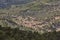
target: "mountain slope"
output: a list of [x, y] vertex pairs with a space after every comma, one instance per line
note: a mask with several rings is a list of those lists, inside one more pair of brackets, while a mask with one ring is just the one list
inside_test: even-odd
[[[47, 1], [46, 2], [43, 0], [44, 1], [40, 0], [36, 0], [38, 1], [35, 1], [25, 4], [21, 6], [19, 5], [11, 5], [11, 7], [9, 8], [0, 9], [0, 19], [1, 19], [5, 20], [2, 22], [1, 21], [2, 25], [6, 25], [3, 23], [7, 23], [8, 26], [12, 26], [12, 27], [15, 26], [20, 28], [21, 24], [23, 26], [22, 30], [23, 29], [26, 27], [27, 29], [30, 28], [32, 30], [40, 32], [42, 31], [45, 32], [49, 31], [47, 32], [55, 30], [59, 28], [60, 30], [59, 26], [60, 27], [59, 23], [60, 25], [60, 1], [58, 0], [59, 1], [55, 0], [57, 1], [51, 1], [53, 2], [49, 1], [51, 2]], [[8, 22], [7, 20], [8, 18]], [[58, 18], [58, 19], [57, 20], [57, 18]], [[9, 25], [9, 24], [10, 24], [11, 25]], [[14, 24], [15, 24], [15, 25], [14, 26]]]

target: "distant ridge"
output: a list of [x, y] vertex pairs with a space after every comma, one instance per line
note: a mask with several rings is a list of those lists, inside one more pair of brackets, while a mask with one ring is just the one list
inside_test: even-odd
[[2, 8], [12, 5], [18, 5], [19, 3], [19, 5], [28, 3], [33, 1], [35, 0], [0, 0], [0, 8]]

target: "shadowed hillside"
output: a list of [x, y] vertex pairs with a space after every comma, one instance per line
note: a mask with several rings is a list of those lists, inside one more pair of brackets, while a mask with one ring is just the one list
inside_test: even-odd
[[33, 1], [35, 0], [0, 0], [0, 8], [4, 8], [9, 7], [12, 5], [20, 5], [28, 3]]

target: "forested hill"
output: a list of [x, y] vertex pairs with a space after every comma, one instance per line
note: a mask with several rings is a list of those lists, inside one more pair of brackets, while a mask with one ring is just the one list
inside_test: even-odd
[[9, 27], [1, 27], [1, 24], [0, 27], [0, 40], [60, 40], [60, 32], [56, 32], [56, 31], [48, 33], [40, 34], [37, 32], [27, 31], [19, 30], [19, 28], [15, 28], [13, 29]]

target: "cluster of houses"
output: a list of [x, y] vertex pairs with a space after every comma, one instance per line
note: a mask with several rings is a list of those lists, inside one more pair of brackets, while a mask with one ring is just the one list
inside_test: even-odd
[[[26, 27], [32, 28], [36, 30], [40, 29], [39, 28], [43, 29], [44, 26], [45, 28], [46, 24], [47, 26], [50, 21], [52, 24], [51, 20], [55, 19], [53, 20], [57, 20], [60, 19], [60, 15], [56, 15], [58, 16], [53, 16], [55, 17], [50, 20], [51, 21], [44, 20], [46, 21], [38, 21], [37, 18], [32, 17], [28, 16], [29, 17], [24, 18], [20, 16], [16, 18], [16, 23], [20, 25], [22, 25]], [[50, 29], [49, 31], [51, 31]]]
[[18, 19], [16, 22], [17, 24], [22, 25], [26, 27], [32, 28], [36, 30], [43, 27], [43, 26], [48, 25], [48, 23], [43, 21], [38, 21], [37, 18], [34, 18], [29, 16], [25, 18], [24, 18], [20, 16], [16, 18]]

